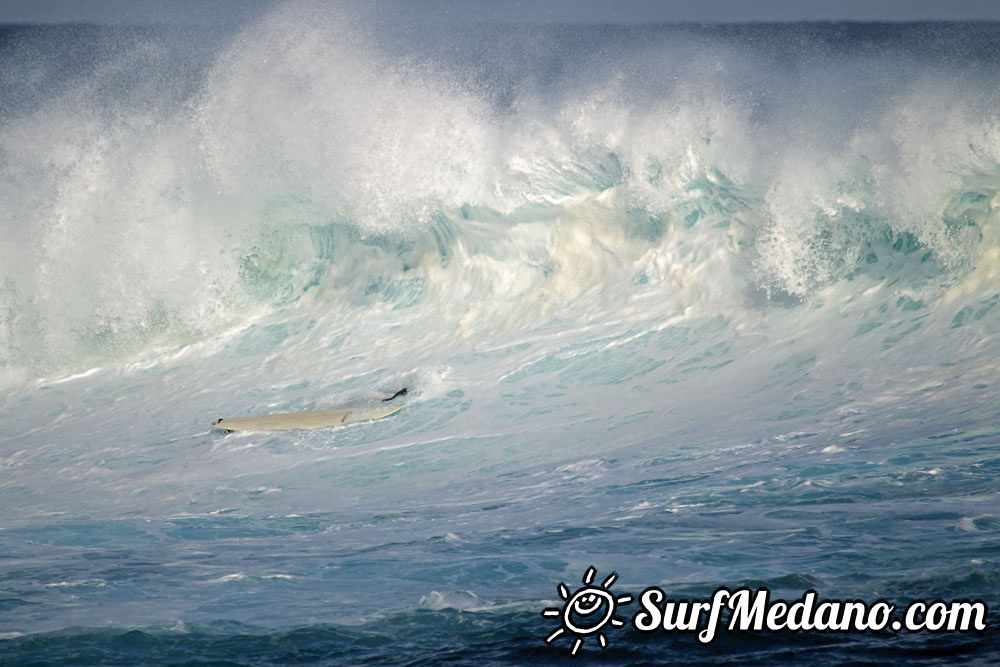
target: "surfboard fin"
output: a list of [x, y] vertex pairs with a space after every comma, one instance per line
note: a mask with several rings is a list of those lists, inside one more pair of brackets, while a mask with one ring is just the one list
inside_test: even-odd
[[387, 402], [391, 401], [400, 396], [405, 396], [408, 392], [407, 388], [404, 387], [388, 398], [383, 398], [382, 401]]

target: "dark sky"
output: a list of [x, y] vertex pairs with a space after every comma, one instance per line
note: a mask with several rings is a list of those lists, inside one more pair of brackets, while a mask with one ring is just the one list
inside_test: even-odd
[[[409, 20], [441, 22], [496, 21], [529, 22], [719, 22], [827, 20], [883, 21], [1000, 19], [1000, 0], [566, 0], [379, 0], [381, 13], [391, 13]], [[213, 24], [241, 22], [257, 15], [271, 4], [273, 0], [3, 0], [0, 4], [0, 23], [81, 22], [141, 24], [150, 23]]]

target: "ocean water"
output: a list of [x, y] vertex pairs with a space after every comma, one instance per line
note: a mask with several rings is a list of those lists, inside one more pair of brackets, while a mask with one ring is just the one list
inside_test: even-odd
[[[993, 24], [662, 26], [425, 26], [327, 8], [289, 4], [248, 25], [225, 28], [6, 27], [0, 39], [0, 664], [461, 664], [853, 661], [994, 664], [1000, 657], [1000, 307], [1000, 26]], [[982, 599], [990, 609], [987, 633], [724, 633], [707, 647], [688, 635], [607, 629], [608, 648], [588, 640], [573, 658], [567, 638], [545, 643], [555, 622], [540, 615], [590, 568], [617, 573], [616, 594], [657, 586], [676, 598], [702, 598], [720, 587], [763, 586], [792, 601], [811, 588], [827, 599]], [[223, 433], [209, 426], [218, 417], [366, 404], [408, 387], [405, 409], [383, 420], [318, 431]]]

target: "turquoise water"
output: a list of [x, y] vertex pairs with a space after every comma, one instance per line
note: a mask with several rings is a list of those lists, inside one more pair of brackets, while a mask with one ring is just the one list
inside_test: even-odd
[[[3, 30], [2, 228], [0, 269], [0, 660], [13, 663], [439, 663], [800, 661], [806, 654], [827, 661], [996, 661], [996, 633], [726, 634], [707, 647], [686, 636], [607, 629], [608, 649], [589, 642], [571, 659], [567, 640], [544, 643], [554, 623], [540, 614], [591, 567], [618, 572], [617, 594], [657, 585], [675, 597], [706, 598], [719, 586], [764, 586], [791, 600], [810, 588], [837, 600], [983, 599], [996, 625], [1000, 515], [998, 396], [1000, 269], [1000, 129], [994, 25], [639, 27], [476, 27], [461, 40], [444, 40], [448, 26], [421, 31], [295, 5], [225, 34], [121, 28], [10, 28]], [[408, 386], [407, 408], [384, 420], [319, 431], [225, 434], [208, 426], [217, 417], [367, 404]]]

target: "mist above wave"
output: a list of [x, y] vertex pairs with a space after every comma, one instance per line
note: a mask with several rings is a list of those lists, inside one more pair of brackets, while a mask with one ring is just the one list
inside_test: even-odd
[[[202, 340], [280, 308], [303, 308], [369, 320], [418, 322], [428, 340], [472, 340], [552, 321], [671, 317], [805, 301], [849, 279], [876, 285], [900, 281], [912, 301], [933, 301], [958, 284], [963, 295], [944, 299], [956, 312], [995, 293], [1000, 146], [996, 63], [979, 47], [985, 28], [761, 26], [733, 28], [477, 27], [450, 40], [314, 5], [289, 5], [210, 48], [178, 49], [187, 42], [170, 33], [84, 35], [76, 42], [41, 31], [10, 38], [11, 72], [2, 82], [10, 103], [0, 142], [0, 177], [7, 195], [0, 222], [7, 240], [0, 249], [0, 364], [19, 377], [128, 356], [151, 346]], [[92, 56], [77, 69], [65, 64], [73, 49]], [[26, 94], [32, 80], [47, 82], [48, 92]]]

